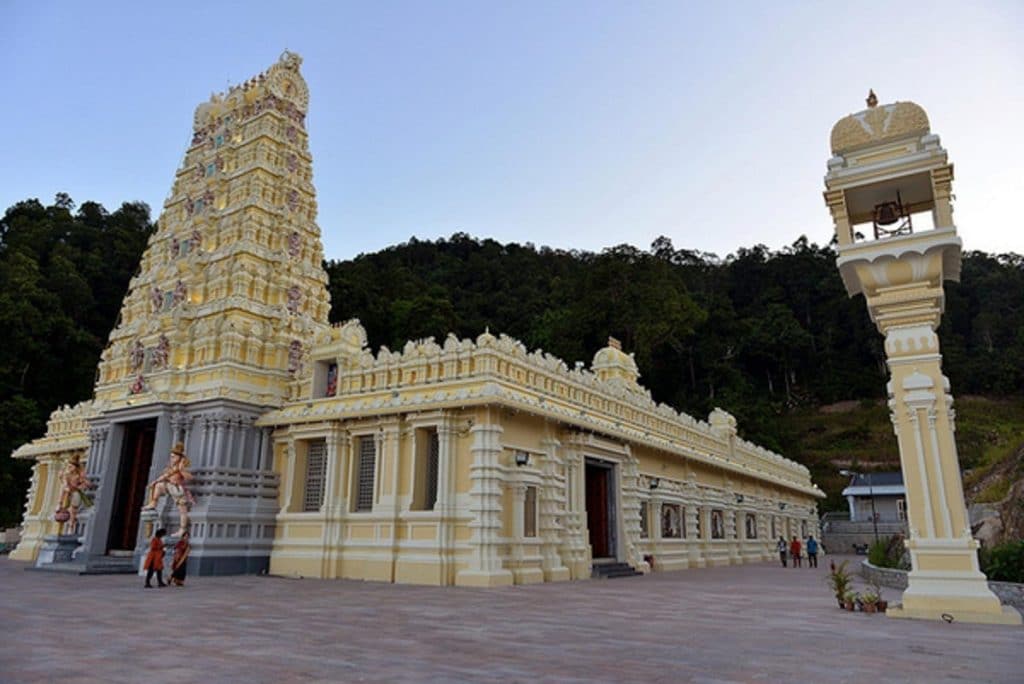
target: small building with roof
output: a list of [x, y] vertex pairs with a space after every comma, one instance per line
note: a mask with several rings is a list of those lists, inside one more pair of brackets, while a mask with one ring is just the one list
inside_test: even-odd
[[906, 519], [906, 491], [901, 470], [891, 472], [859, 473], [852, 476], [849, 484], [842, 492], [848, 503], [851, 522], [871, 522], [874, 515], [876, 522], [893, 522], [904, 523]]

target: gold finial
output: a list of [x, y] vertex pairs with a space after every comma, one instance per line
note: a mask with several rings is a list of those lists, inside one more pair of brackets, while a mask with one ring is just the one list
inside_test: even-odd
[[608, 346], [621, 351], [621, 342], [617, 339], [613, 337], [609, 336], [608, 341]]
[[876, 107], [878, 103], [878, 99], [873, 89], [869, 89], [869, 93], [866, 99], [867, 106], [870, 108]]

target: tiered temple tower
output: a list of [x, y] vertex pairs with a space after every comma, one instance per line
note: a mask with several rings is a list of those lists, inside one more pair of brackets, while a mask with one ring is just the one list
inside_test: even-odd
[[942, 372], [937, 330], [944, 307], [943, 280], [960, 280], [961, 244], [953, 219], [951, 185], [954, 171], [937, 135], [931, 133], [926, 112], [915, 103], [901, 102], [879, 106], [873, 91], [867, 99], [868, 108], [837, 121], [831, 135], [833, 156], [828, 163], [825, 198], [834, 220], [839, 253], [837, 264], [850, 297], [863, 293], [871, 318], [885, 338], [885, 347], [891, 378], [887, 386], [891, 417], [899, 448], [908, 505], [909, 537], [907, 544], [913, 566], [901, 606], [888, 610], [890, 617], [943, 618], [973, 622], [1021, 624], [1021, 615], [1011, 608], [1002, 608], [980, 571], [965, 504], [955, 438], [955, 415], [949, 382]]
[[[109, 564], [133, 550], [136, 560], [144, 547], [146, 528], [139, 520], [147, 483], [163, 470], [172, 444], [183, 441], [195, 478], [195, 504], [190, 514], [195, 562], [200, 573], [254, 572], [266, 567], [274, 530], [277, 480], [269, 454], [269, 435], [252, 424], [261, 413], [286, 401], [293, 378], [304, 362], [309, 341], [328, 328], [329, 307], [305, 122], [309, 91], [300, 73], [301, 57], [288, 52], [265, 72], [196, 107], [192, 138], [153, 237], [146, 249], [100, 363], [94, 401], [90, 407], [87, 473], [96, 486], [95, 506], [83, 513], [83, 544], [75, 558], [88, 566]], [[160, 522], [172, 529], [176, 514], [168, 501], [159, 512]]]

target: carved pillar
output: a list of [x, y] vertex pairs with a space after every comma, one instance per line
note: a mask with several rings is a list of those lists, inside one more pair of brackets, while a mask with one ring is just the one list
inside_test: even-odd
[[326, 437], [326, 465], [323, 503], [321, 509], [324, 516], [323, 536], [322, 540], [323, 558], [321, 573], [321, 578], [335, 578], [339, 576], [339, 563], [344, 535], [344, 504], [345, 498], [342, 494], [341, 474], [345, 467], [345, 458], [349, 439], [336, 423], [332, 425]]
[[742, 553], [741, 548], [743, 543], [740, 537], [737, 519], [737, 510], [730, 505], [724, 510], [725, 524], [725, 536], [728, 541], [729, 562], [732, 564], [738, 564], [742, 563]]
[[542, 465], [543, 485], [539, 490], [538, 533], [542, 541], [542, 567], [545, 581], [562, 581], [570, 578], [569, 569], [564, 565], [559, 549], [564, 541], [565, 526], [563, 522], [567, 515], [566, 500], [566, 480], [564, 474], [564, 465], [559, 453], [560, 442], [556, 439], [551, 438], [541, 441], [545, 452]]
[[639, 571], [646, 572], [650, 569], [643, 556], [639, 546], [641, 541], [639, 536], [640, 520], [640, 479], [637, 459], [632, 455], [627, 445], [626, 450], [626, 456], [620, 467], [620, 490], [622, 494], [621, 508], [623, 517], [622, 529], [623, 547], [626, 562]]
[[591, 574], [591, 551], [587, 534], [585, 506], [585, 479], [584, 457], [578, 450], [570, 446], [564, 452], [566, 479], [566, 494], [567, 508], [565, 516], [566, 529], [563, 544], [560, 550], [564, 565], [568, 568], [572, 579], [590, 578]]
[[702, 538], [699, 529], [700, 517], [699, 513], [700, 507], [696, 497], [696, 486], [690, 482], [685, 485], [688, 495], [684, 503], [684, 510], [683, 523], [685, 536], [687, 540], [688, 560], [689, 567], [704, 567], [705, 563], [701, 553]]
[[470, 495], [470, 509], [475, 519], [469, 524], [472, 531], [471, 542], [473, 549], [469, 568], [459, 571], [455, 584], [481, 586], [509, 585], [513, 580], [512, 573], [503, 567], [499, 554], [499, 547], [502, 531], [502, 489], [503, 471], [500, 465], [502, 427], [498, 423], [477, 423], [471, 428], [473, 464], [470, 469], [471, 488]]
[[[437, 497], [434, 510], [439, 513], [438, 550], [440, 561], [440, 585], [452, 585], [455, 580], [455, 528], [457, 524], [456, 484], [457, 476], [456, 430], [452, 424], [453, 417], [446, 415], [437, 427], [438, 451], [438, 474]], [[409, 482], [415, 482], [413, 477]], [[410, 461], [415, 462], [414, 456]]]

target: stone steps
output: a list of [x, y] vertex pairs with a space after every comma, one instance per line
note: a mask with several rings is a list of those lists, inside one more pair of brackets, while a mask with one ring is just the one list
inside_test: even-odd
[[614, 578], [638, 576], [644, 574], [637, 571], [626, 563], [594, 563], [592, 567], [592, 578], [609, 579]]

